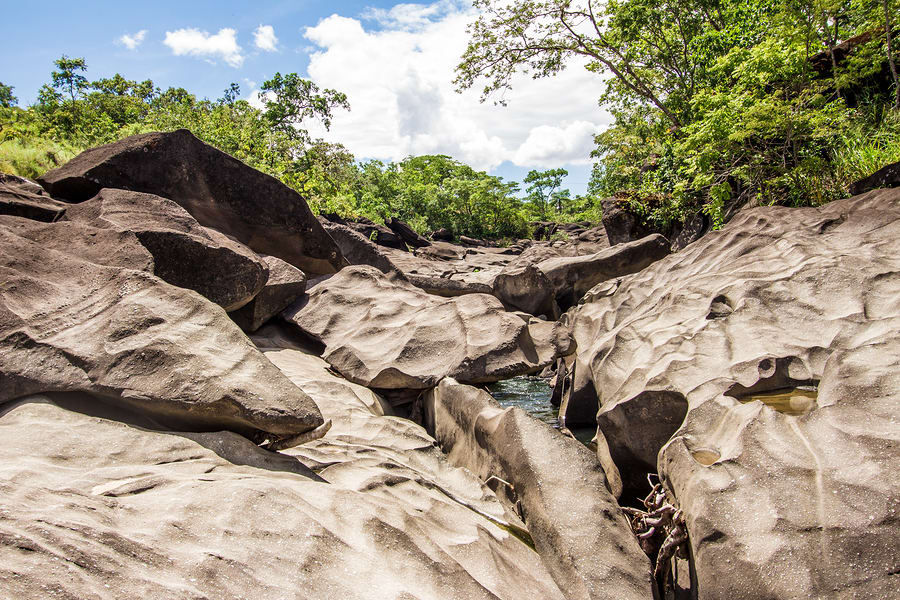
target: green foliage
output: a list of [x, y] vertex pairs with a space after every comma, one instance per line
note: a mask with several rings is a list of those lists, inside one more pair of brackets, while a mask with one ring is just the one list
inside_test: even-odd
[[10, 108], [18, 103], [18, 99], [12, 94], [14, 87], [6, 85], [0, 82], [0, 108]]
[[567, 170], [559, 168], [545, 171], [532, 170], [527, 174], [524, 180], [526, 187], [528, 207], [537, 220], [547, 220], [552, 212], [563, 213], [563, 204], [569, 201], [569, 191], [560, 189], [563, 178], [569, 174]]
[[528, 196], [524, 202], [517, 197], [518, 185], [476, 170], [445, 155], [415, 156], [391, 164], [376, 160], [358, 162], [344, 146], [313, 139], [300, 125], [314, 118], [328, 128], [337, 109], [350, 109], [344, 93], [322, 89], [295, 74], [276, 74], [262, 85], [262, 110], [240, 98], [240, 87], [232, 82], [218, 100], [200, 99], [182, 88], [159, 89], [152, 81], [131, 81], [119, 75], [91, 82], [87, 79], [85, 59], [63, 57], [55, 62], [50, 84], [41, 87], [36, 104], [25, 109], [12, 106], [0, 106], [0, 169], [33, 178], [61, 164], [84, 149], [139, 133], [186, 128], [206, 142], [275, 177], [302, 193], [314, 211], [350, 217], [365, 217], [379, 223], [392, 216], [402, 219], [421, 234], [446, 227], [458, 235], [492, 238], [515, 238], [528, 236], [530, 219], [599, 220], [599, 204], [592, 195], [571, 199], [568, 190], [560, 189], [565, 170], [533, 171], [526, 179]]
[[587, 60], [587, 69], [605, 75], [606, 90], [600, 101], [615, 117], [614, 125], [597, 136], [596, 160], [590, 190], [594, 196], [616, 195], [645, 220], [664, 227], [700, 208], [718, 225], [745, 201], [795, 205], [818, 204], [846, 195], [846, 186], [856, 178], [869, 174], [896, 155], [896, 116], [900, 103], [900, 88], [896, 73], [897, 35], [891, 40], [892, 15], [900, 14], [899, 0], [609, 0], [559, 0], [508, 2], [501, 0], [477, 0], [482, 12], [470, 28], [471, 41], [457, 69], [457, 85], [465, 89], [484, 79], [484, 97], [506, 90], [515, 71], [526, 71], [537, 77], [552, 75], [577, 56]]

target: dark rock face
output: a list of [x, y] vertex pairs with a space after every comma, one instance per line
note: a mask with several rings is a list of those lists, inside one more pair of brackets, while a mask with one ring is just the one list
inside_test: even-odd
[[607, 235], [610, 245], [630, 242], [637, 237], [643, 237], [639, 234], [647, 232], [643, 231], [635, 232], [638, 221], [634, 215], [623, 208], [615, 197], [606, 198], [601, 201], [602, 213], [602, 223]]
[[871, 175], [851, 184], [849, 188], [850, 193], [855, 195], [879, 188], [891, 188], [900, 187], [900, 162], [887, 165]]
[[683, 222], [676, 223], [665, 229], [643, 224], [641, 218], [631, 213], [615, 196], [603, 200], [601, 204], [603, 213], [602, 223], [608, 237], [610, 245], [625, 243], [642, 238], [655, 233], [663, 235], [672, 242], [671, 247], [673, 251], [679, 250], [703, 236], [710, 228], [709, 221], [702, 213], [689, 214]]
[[268, 267], [269, 277], [263, 289], [247, 304], [230, 315], [233, 321], [237, 324], [246, 332], [254, 332], [258, 329], [267, 321], [285, 309], [305, 292], [307, 279], [304, 273], [295, 267], [275, 257], [268, 256], [263, 258]]
[[370, 241], [380, 246], [407, 251], [408, 249], [402, 238], [385, 226], [377, 224], [366, 218], [360, 218], [355, 220], [347, 220], [346, 225]]
[[378, 246], [359, 233], [347, 226], [323, 220], [322, 225], [338, 246], [345, 259], [352, 265], [371, 265], [384, 273], [400, 273], [398, 269]]
[[[117, 406], [136, 409], [171, 426], [206, 430], [229, 429], [249, 435], [262, 431], [281, 436], [302, 433], [323, 424], [315, 403], [296, 387], [262, 356], [220, 308], [196, 294], [168, 284], [147, 272], [93, 263], [71, 243], [72, 231], [93, 229], [76, 223], [34, 224], [43, 237], [37, 242], [22, 234], [30, 222], [12, 217], [0, 217], [0, 326], [0, 404], [30, 394], [46, 392], [90, 392]], [[119, 246], [106, 245], [134, 235], [94, 229], [92, 254], [116, 256]], [[67, 242], [76, 249], [72, 254], [61, 250]]]
[[389, 228], [409, 246], [417, 248], [423, 247], [431, 245], [432, 243], [417, 233], [406, 223], [398, 219], [392, 217], [385, 223]]
[[372, 267], [352, 266], [314, 286], [303, 299], [283, 313], [283, 317], [326, 346], [324, 358], [348, 380], [373, 388], [394, 389], [428, 389], [446, 376], [473, 383], [494, 381], [520, 374], [538, 372], [570, 349], [569, 333], [552, 323], [525, 320], [516, 314], [508, 313], [495, 297], [484, 294], [468, 294], [452, 298], [443, 298], [429, 294], [396, 276], [386, 276]]
[[115, 189], [105, 189], [89, 200], [69, 207], [65, 216], [67, 220], [98, 228], [132, 232], [154, 257], [154, 273], [168, 283], [195, 291], [229, 311], [235, 310], [248, 303], [265, 285], [268, 275], [267, 264], [248, 248], [213, 230], [200, 226], [190, 214], [173, 201], [155, 195]]
[[[900, 276], [900, 190], [880, 190], [816, 208], [761, 207], [742, 211], [724, 227], [638, 273], [593, 289], [572, 315], [578, 350], [576, 366], [587, 365], [600, 400], [598, 424], [626, 482], [626, 466], [651, 462], [656, 447], [661, 446], [656, 465], [665, 484], [685, 515], [701, 598], [894, 598], [899, 593], [896, 512], [900, 492], [896, 415], [900, 394]], [[664, 439], [686, 411], [683, 422], [670, 439]]]
[[301, 196], [275, 179], [245, 165], [238, 160], [202, 142], [185, 129], [169, 133], [155, 133], [138, 135], [86, 151], [61, 167], [45, 174], [38, 180], [53, 197], [73, 202], [81, 202], [94, 196], [103, 188], [117, 188], [154, 194], [174, 201], [183, 207], [202, 225], [226, 234], [261, 254], [276, 256], [311, 274], [333, 273], [346, 264], [337, 247], [318, 222]]
[[577, 441], [563, 436], [518, 408], [503, 408], [484, 391], [446, 379], [426, 395], [425, 422], [428, 429], [447, 454], [452, 464], [470, 469], [486, 481], [491, 480], [506, 496], [510, 504], [518, 506], [537, 550], [554, 579], [569, 599], [608, 598], [646, 600], [652, 597], [648, 559], [639, 547], [627, 521], [609, 490], [603, 469], [595, 456]]
[[446, 228], [441, 228], [436, 230], [430, 234], [431, 239], [435, 241], [453, 242], [453, 232]]
[[51, 199], [38, 184], [27, 179], [4, 173], [0, 173], [0, 215], [8, 215], [20, 217], [46, 222], [54, 222], [64, 214], [67, 204]]

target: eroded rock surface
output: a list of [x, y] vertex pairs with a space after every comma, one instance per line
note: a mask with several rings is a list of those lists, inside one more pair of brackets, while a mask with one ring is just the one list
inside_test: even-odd
[[[9, 598], [80, 598], [133, 597], [186, 600], [198, 598], [313, 597], [331, 600], [401, 598], [480, 599], [563, 598], [535, 551], [510, 533], [506, 515], [494, 495], [468, 472], [450, 467], [424, 431], [408, 421], [370, 414], [365, 391], [327, 386], [327, 372], [319, 365], [312, 378], [330, 390], [323, 405], [328, 415], [337, 418], [331, 434], [308, 447], [271, 454], [231, 432], [183, 433], [156, 431], [142, 422], [131, 426], [105, 415], [88, 415], [58, 407], [39, 395], [0, 413], [0, 504], [0, 580]], [[284, 349], [273, 357], [292, 377], [307, 358], [283, 356]], [[70, 398], [53, 397], [66, 407], [74, 403]]]
[[305, 292], [307, 281], [305, 274], [298, 269], [276, 257], [266, 256], [262, 258], [267, 265], [269, 276], [263, 289], [246, 305], [229, 315], [245, 332], [254, 332], [267, 321], [278, 314], [291, 304]]
[[65, 212], [67, 204], [51, 199], [37, 183], [21, 177], [0, 172], [0, 214], [21, 217], [46, 222], [52, 222], [58, 220]]
[[604, 472], [596, 457], [579, 442], [563, 435], [516, 407], [503, 409], [487, 392], [445, 378], [437, 387], [426, 394], [426, 424], [453, 464], [471, 469], [483, 480], [492, 482], [520, 510], [537, 549], [554, 579], [570, 600], [599, 598], [652, 599], [649, 562], [634, 538], [630, 527], [609, 490]]
[[175, 201], [189, 212], [200, 224], [232, 237], [260, 254], [276, 256], [312, 275], [334, 272], [346, 264], [333, 240], [327, 235], [300, 195], [277, 180], [202, 142], [185, 129], [172, 132], [141, 134], [85, 151], [61, 167], [44, 174], [39, 181], [53, 197], [72, 202], [80, 202], [93, 197], [103, 188], [117, 188], [153, 194]]
[[104, 189], [91, 199], [68, 208], [64, 219], [102, 229], [132, 232], [154, 257], [154, 273], [168, 283], [196, 291], [228, 311], [233, 311], [248, 303], [265, 286], [269, 273], [268, 265], [251, 250], [216, 231], [203, 227], [184, 209], [173, 201], [155, 195], [116, 189]]
[[472, 473], [450, 465], [426, 431], [408, 420], [383, 415], [390, 410], [373, 392], [328, 373], [328, 364], [298, 347], [285, 331], [268, 324], [252, 339], [291, 381], [316, 397], [333, 426], [326, 438], [280, 453], [270, 453], [231, 432], [183, 433], [161, 431], [135, 414], [132, 421], [108, 412], [77, 412], [98, 405], [86, 395], [33, 396], [0, 412], [0, 575], [4, 592], [15, 598], [71, 597], [222, 598], [309, 596], [331, 600], [401, 598], [479, 599], [564, 598], [536, 552], [513, 533], [524, 527]]
[[[113, 404], [138, 408], [159, 419], [196, 429], [225, 428], [251, 435], [261, 431], [280, 436], [305, 432], [323, 424], [314, 402], [291, 383], [260, 354], [220, 308], [193, 292], [170, 285], [150, 273], [117, 266], [102, 266], [121, 249], [113, 244], [133, 234], [94, 229], [77, 223], [42, 224], [12, 217], [0, 217], [0, 356], [0, 403], [35, 393], [55, 391], [84, 391], [103, 397]], [[90, 239], [90, 230], [96, 232], [88, 252], [82, 252], [71, 236], [74, 227]], [[27, 232], [40, 228], [41, 240]], [[64, 251], [67, 242], [73, 253]]]
[[598, 421], [624, 479], [665, 445], [657, 460], [661, 476], [685, 513], [701, 598], [893, 598], [900, 594], [897, 508], [900, 504], [900, 450], [896, 411], [900, 392], [900, 190], [881, 190], [815, 208], [765, 207], [742, 211], [728, 225], [638, 273], [593, 289], [573, 315], [579, 365], [588, 368], [600, 400]]
[[426, 389], [435, 385], [442, 377], [451, 376], [465, 382], [489, 382], [516, 375], [540, 371], [570, 345], [568, 332], [551, 324], [530, 324], [527, 317], [506, 312], [497, 298], [484, 294], [469, 294], [452, 298], [443, 298], [429, 294], [397, 276], [384, 275], [373, 267], [356, 266], [345, 269], [309, 290], [308, 295], [282, 315], [325, 346], [324, 358], [347, 379], [374, 388]]

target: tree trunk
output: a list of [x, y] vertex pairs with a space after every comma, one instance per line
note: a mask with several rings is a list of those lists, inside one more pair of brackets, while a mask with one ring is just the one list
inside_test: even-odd
[[882, 0], [882, 3], [885, 15], [885, 23], [886, 49], [889, 63], [894, 82], [895, 90], [895, 95], [894, 110], [900, 109], [900, 79], [898, 79], [898, 74], [897, 69], [893, 55], [892, 46], [892, 33], [889, 6], [889, 0]]

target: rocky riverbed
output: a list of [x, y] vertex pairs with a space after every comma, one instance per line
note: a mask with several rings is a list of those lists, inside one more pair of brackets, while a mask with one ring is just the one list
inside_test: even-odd
[[563, 242], [523, 240], [506, 248], [425, 239], [394, 218], [384, 226], [313, 216], [301, 195], [179, 130], [138, 136], [88, 151], [35, 182], [4, 175], [0, 183], [0, 598], [351, 598], [768, 599], [900, 598], [900, 189], [879, 189], [817, 208], [760, 207], [742, 210], [718, 232], [684, 231], [675, 242], [653, 233], [636, 239], [622, 214], [610, 210], [608, 229], [577, 225]]

